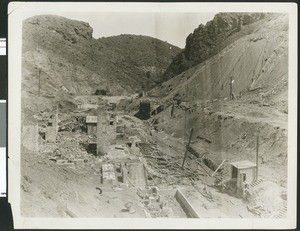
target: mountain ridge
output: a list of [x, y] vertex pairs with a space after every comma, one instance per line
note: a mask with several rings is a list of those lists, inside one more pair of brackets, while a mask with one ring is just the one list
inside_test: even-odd
[[[35, 82], [38, 80], [29, 80], [37, 75], [32, 72], [31, 67], [33, 66], [37, 69], [41, 69], [47, 76], [43, 83], [50, 85], [60, 92], [62, 86], [66, 89], [68, 93], [77, 94], [91, 94], [100, 87], [108, 90], [110, 94], [116, 94], [123, 93], [130, 94], [148, 87], [154, 85], [157, 77], [161, 75], [174, 56], [181, 50], [177, 47], [154, 38], [136, 35], [122, 36], [122, 35], [104, 38], [96, 39], [92, 37], [93, 30], [88, 23], [68, 19], [61, 16], [46, 15], [30, 17], [23, 22], [23, 67], [25, 75], [24, 77], [25, 81], [24, 85], [28, 89], [36, 87], [30, 82]], [[41, 91], [51, 94], [45, 88]], [[113, 44], [114, 42], [108, 40], [114, 40], [119, 44]], [[139, 44], [138, 49], [133, 49]], [[73, 79], [70, 81], [66, 80], [69, 78]], [[159, 49], [164, 52], [158, 52]], [[111, 88], [112, 85], [116, 87]]]
[[186, 44], [184, 49], [175, 57], [163, 76], [163, 80], [167, 80], [200, 63], [218, 53], [224, 47], [228, 45], [246, 33], [250, 34], [254, 30], [251, 30], [251, 24], [260, 21], [269, 15], [265, 13], [217, 13], [213, 19], [205, 24], [206, 25], [201, 24], [191, 33], [190, 33], [186, 39]]

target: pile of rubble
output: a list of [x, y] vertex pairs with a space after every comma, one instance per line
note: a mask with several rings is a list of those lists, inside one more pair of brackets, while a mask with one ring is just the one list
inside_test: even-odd
[[152, 187], [148, 189], [144, 189], [138, 188], [137, 193], [141, 200], [141, 202], [144, 208], [143, 210], [147, 218], [166, 217], [178, 217], [178, 216], [171, 206], [174, 200], [175, 199], [169, 196], [164, 196], [160, 194], [159, 195], [159, 191], [158, 187]]
[[[143, 162], [151, 178], [154, 180], [153, 185], [165, 184], [170, 185], [176, 185], [181, 183], [185, 179], [189, 179], [195, 181], [200, 180], [202, 175], [206, 175], [211, 176], [213, 171], [208, 167], [206, 162], [206, 158], [193, 160], [191, 164], [196, 166], [195, 171], [191, 171], [190, 166], [186, 167], [182, 167], [181, 159], [175, 156], [168, 155], [163, 153], [159, 151], [155, 144], [141, 143], [140, 148], [145, 160], [147, 160]], [[202, 168], [197, 168], [200, 166]]]
[[44, 141], [40, 144], [43, 146], [42, 151], [43, 149], [43, 154], [47, 155], [48, 159], [49, 159], [60, 165], [68, 167], [75, 169], [75, 167], [84, 168], [85, 164], [94, 156], [88, 153], [85, 148], [83, 144], [86, 143], [87, 138], [78, 133], [79, 134], [73, 134], [78, 137], [74, 137], [59, 133], [56, 142], [50, 142]]

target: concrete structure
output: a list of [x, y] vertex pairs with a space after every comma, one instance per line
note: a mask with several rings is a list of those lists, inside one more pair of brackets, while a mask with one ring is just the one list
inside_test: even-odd
[[136, 117], [142, 120], [146, 120], [150, 118], [151, 107], [150, 106], [150, 102], [145, 101], [141, 101], [140, 103], [139, 112], [135, 114], [135, 118]]
[[88, 135], [96, 135], [97, 133], [97, 116], [86, 116], [86, 120], [87, 132]]
[[126, 165], [125, 166], [128, 171], [127, 170], [128, 175], [127, 178], [131, 184], [135, 187], [145, 187], [147, 184], [147, 173], [143, 164], [144, 163], [138, 162], [128, 162], [124, 164]]
[[108, 163], [104, 163], [106, 164], [102, 164], [102, 170], [101, 183], [105, 185], [109, 185], [116, 184], [117, 182], [117, 178], [115, 170], [115, 168], [114, 164]]
[[254, 182], [256, 178], [256, 164], [255, 164], [248, 160], [242, 160], [244, 161], [239, 161], [230, 163], [230, 172], [231, 180], [236, 181], [236, 184], [237, 190], [241, 190], [245, 189], [245, 183], [248, 184], [250, 184]]
[[23, 146], [29, 150], [34, 152], [37, 151], [38, 151], [38, 126], [36, 125], [29, 125], [27, 126], [23, 126], [22, 129], [22, 139], [21, 141]]
[[177, 190], [175, 194], [175, 198], [180, 205], [181, 207], [189, 218], [226, 218], [227, 216], [219, 207], [218, 203], [208, 201], [207, 198], [202, 195], [192, 187], [188, 187], [184, 188], [178, 189]]
[[54, 114], [51, 115], [46, 127], [46, 135], [45, 137], [47, 141], [52, 141], [52, 142], [56, 140], [57, 135], [58, 131], [58, 109], [56, 109]]
[[197, 210], [190, 204], [188, 199], [180, 189], [179, 188], [176, 192], [175, 197], [177, 201], [181, 206], [184, 211], [187, 215], [187, 217], [194, 218], [200, 218], [200, 214], [198, 214]]
[[125, 180], [127, 176], [127, 170], [123, 162], [116, 162], [112, 163], [108, 163], [102, 164], [102, 173], [101, 182], [102, 184], [111, 185], [117, 184], [117, 182], [125, 182]]
[[116, 116], [112, 116], [115, 114], [109, 114], [103, 107], [99, 109], [97, 121], [97, 155], [104, 155], [107, 153], [110, 146], [116, 144]]
[[123, 139], [125, 136], [125, 126], [123, 125], [116, 125], [116, 139]]
[[130, 149], [129, 149], [131, 154], [135, 155], [139, 155], [140, 154], [140, 150], [139, 145], [141, 142], [141, 140], [137, 137], [130, 137], [127, 143], [128, 144]]
[[97, 142], [92, 141], [88, 143], [88, 153], [91, 153], [95, 155], [97, 154]]

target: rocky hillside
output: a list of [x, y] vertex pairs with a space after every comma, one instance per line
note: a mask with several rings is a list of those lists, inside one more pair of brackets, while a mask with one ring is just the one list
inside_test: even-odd
[[93, 93], [98, 89], [105, 89], [108, 94], [133, 93], [142, 89], [148, 89], [155, 84], [158, 78], [166, 69], [180, 49], [172, 45], [150, 37], [131, 35], [122, 35], [113, 37], [94, 39], [92, 36], [93, 29], [87, 23], [68, 19], [59, 16], [47, 15], [30, 17], [23, 22], [23, 89], [36, 95], [38, 94], [38, 87], [40, 83], [40, 94], [49, 97], [62, 93], [83, 95]]
[[[199, 147], [200, 151], [205, 152], [214, 160], [219, 163], [226, 158], [231, 161], [248, 159], [255, 162], [256, 135], [260, 136], [259, 163], [262, 167], [261, 172], [262, 177], [275, 181], [281, 185], [286, 186], [287, 173], [286, 169], [287, 161], [288, 97], [288, 33], [289, 28], [288, 15], [282, 14], [273, 14], [263, 19], [253, 27], [253, 32], [242, 36], [226, 47], [219, 53], [163, 83], [150, 91], [148, 95], [160, 98], [160, 103], [164, 102], [168, 106], [166, 110], [155, 117], [158, 128], [163, 130], [170, 134], [187, 140], [191, 129], [195, 130], [192, 141], [194, 147]], [[181, 101], [180, 105], [172, 109], [173, 99]], [[232, 82], [232, 97], [230, 100], [230, 82]]]
[[231, 77], [233, 81], [232, 88], [236, 97], [246, 95], [252, 92], [259, 92], [263, 100], [259, 101], [269, 101], [281, 103], [287, 106], [288, 66], [288, 16], [277, 14], [261, 20], [253, 29], [255, 30], [250, 34], [246, 34], [221, 50], [221, 52], [216, 55], [170, 79], [151, 91], [151, 95], [162, 96], [171, 99], [178, 93], [184, 101], [207, 100], [219, 98], [229, 98], [230, 86]]
[[198, 64], [204, 61], [214, 55], [220, 52], [223, 48], [246, 34], [251, 34], [257, 25], [257, 22], [261, 20], [267, 16], [267, 14], [261, 13], [219, 13], [214, 18], [214, 19], [206, 23], [206, 25], [201, 24], [186, 39], [186, 45], [183, 51], [177, 55], [167, 70], [164, 75], [164, 80], [169, 79]]
[[136, 80], [139, 80], [138, 84], [142, 85], [142, 87], [146, 90], [154, 86], [153, 84], [160, 82], [162, 75], [166, 71], [166, 67], [170, 64], [172, 59], [180, 52], [179, 48], [167, 43], [157, 39], [146, 36], [138, 36], [134, 35], [122, 34], [123, 35], [104, 38], [99, 39], [98, 41], [105, 44], [106, 46], [111, 47], [121, 56], [124, 57], [126, 62], [116, 63], [121, 70], [130, 68], [130, 71], [133, 76], [141, 76]]

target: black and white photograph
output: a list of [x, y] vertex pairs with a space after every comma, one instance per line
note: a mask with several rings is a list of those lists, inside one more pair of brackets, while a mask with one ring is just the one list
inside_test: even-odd
[[61, 228], [55, 219], [73, 228], [82, 228], [76, 221], [87, 220], [84, 227], [97, 228], [105, 226], [91, 226], [87, 218], [99, 224], [108, 217], [111, 228], [135, 227], [134, 223], [141, 225], [151, 222], [161, 228], [176, 228], [178, 223], [193, 228], [222, 228], [222, 222], [229, 227], [256, 228], [292, 227], [295, 222], [296, 168], [297, 157], [295, 128], [296, 112], [296, 6], [292, 4], [278, 5], [266, 4], [264, 8], [254, 4], [216, 4], [212, 5], [196, 3], [65, 3], [60, 7], [60, 3], [10, 3], [9, 34], [13, 38], [9, 45], [9, 151], [9, 171], [14, 173], [9, 176], [9, 191], [11, 195], [13, 212], [20, 228], [47, 227], [39, 224], [41, 220], [51, 227]]

